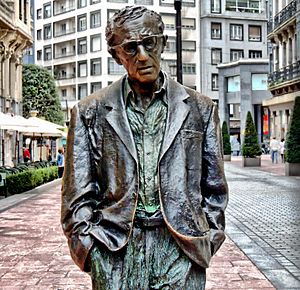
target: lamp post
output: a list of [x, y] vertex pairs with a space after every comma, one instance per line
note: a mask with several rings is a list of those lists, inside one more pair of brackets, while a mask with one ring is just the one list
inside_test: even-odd
[[182, 5], [181, 0], [174, 0], [174, 7], [176, 11], [176, 44], [177, 58], [176, 62], [177, 72], [177, 83], [178, 81], [181, 85], [182, 83], [182, 44], [181, 25], [181, 9]]

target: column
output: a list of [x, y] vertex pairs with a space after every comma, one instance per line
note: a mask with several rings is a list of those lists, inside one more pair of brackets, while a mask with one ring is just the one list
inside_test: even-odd
[[3, 74], [3, 94], [4, 98], [8, 98], [10, 95], [9, 96], [10, 83], [9, 79], [10, 73], [10, 62], [11, 52], [7, 49], [5, 49], [4, 56]]
[[12, 99], [16, 99], [15, 91], [16, 85], [16, 80], [17, 82], [16, 75], [16, 57], [14, 53], [10, 59], [10, 69], [9, 74], [10, 82], [9, 95], [10, 95]]

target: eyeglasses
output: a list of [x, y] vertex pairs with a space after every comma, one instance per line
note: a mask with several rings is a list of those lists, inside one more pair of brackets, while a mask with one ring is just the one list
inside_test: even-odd
[[159, 38], [163, 37], [163, 34], [159, 34], [161, 35], [154, 35], [148, 36], [140, 40], [135, 40], [124, 42], [118, 45], [112, 47], [113, 49], [119, 47], [121, 47], [126, 54], [132, 56], [133, 56], [137, 53], [137, 49], [139, 45], [142, 45], [145, 49], [145, 50], [149, 52], [153, 51], [157, 44]]

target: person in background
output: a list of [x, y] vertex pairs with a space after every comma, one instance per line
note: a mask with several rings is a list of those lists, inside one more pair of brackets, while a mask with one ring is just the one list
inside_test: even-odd
[[58, 173], [58, 177], [61, 178], [62, 178], [64, 170], [64, 153], [63, 155], [64, 151], [63, 148], [59, 148], [58, 153], [57, 159]]
[[277, 141], [276, 137], [273, 137], [273, 138], [270, 142], [271, 155], [272, 163], [278, 163], [278, 153], [280, 149], [280, 145], [278, 139]]
[[31, 157], [30, 153], [28, 149], [24, 147], [23, 150], [23, 159], [25, 163], [26, 163], [30, 161], [30, 157]]
[[282, 138], [280, 143], [280, 147], [281, 161], [283, 164], [285, 161], [285, 156], [284, 158], [285, 150], [285, 140], [286, 139]]

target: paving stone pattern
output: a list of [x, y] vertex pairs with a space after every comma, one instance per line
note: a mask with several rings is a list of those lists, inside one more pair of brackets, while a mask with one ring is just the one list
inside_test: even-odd
[[[62, 233], [60, 225], [60, 201], [59, 184], [49, 189], [45, 189], [43, 194], [31, 194], [27, 200], [24, 195], [20, 195], [21, 202], [17, 203], [17, 196], [13, 197], [14, 203], [9, 198], [0, 201], [0, 290], [38, 289], [42, 290], [49, 289], [61, 290], [70, 289], [92, 289], [89, 275], [80, 271], [74, 264], [70, 257], [65, 238]], [[207, 290], [252, 289], [261, 289], [268, 290], [275, 289], [269, 281], [247, 257], [228, 237], [224, 244], [213, 259], [207, 274]], [[38, 192], [43, 192], [40, 188]]]
[[[230, 237], [269, 279], [277, 289], [300, 289], [300, 241], [299, 237], [300, 227], [300, 181], [299, 177], [287, 177], [269, 173], [264, 171], [265, 168], [258, 169], [254, 168], [250, 169], [237, 166], [230, 163], [226, 163], [226, 174], [230, 189], [230, 200], [227, 212], [227, 233]], [[274, 164], [274, 171], [276, 174], [276, 166], [282, 166]]]

